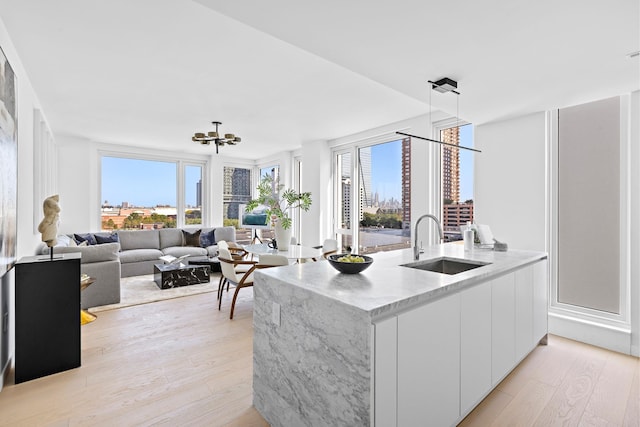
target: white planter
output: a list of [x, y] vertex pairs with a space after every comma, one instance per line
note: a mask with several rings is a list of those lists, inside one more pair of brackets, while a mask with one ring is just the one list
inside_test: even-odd
[[276, 241], [277, 241], [278, 251], [288, 251], [291, 239], [291, 229], [286, 229], [282, 228], [279, 221], [276, 221], [276, 224], [274, 228]]

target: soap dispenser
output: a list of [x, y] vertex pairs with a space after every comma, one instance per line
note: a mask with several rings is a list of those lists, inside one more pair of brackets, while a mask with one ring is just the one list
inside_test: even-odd
[[470, 251], [473, 249], [474, 241], [474, 234], [473, 230], [471, 226], [471, 222], [467, 222], [467, 224], [466, 228], [463, 233], [464, 249], [466, 251]]

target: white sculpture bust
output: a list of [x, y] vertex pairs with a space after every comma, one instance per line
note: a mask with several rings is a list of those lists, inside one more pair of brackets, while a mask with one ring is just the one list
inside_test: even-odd
[[58, 225], [60, 208], [58, 204], [59, 199], [59, 195], [56, 194], [45, 199], [43, 203], [44, 219], [39, 223], [38, 230], [42, 235], [42, 241], [46, 243], [48, 247], [54, 247], [57, 243]]

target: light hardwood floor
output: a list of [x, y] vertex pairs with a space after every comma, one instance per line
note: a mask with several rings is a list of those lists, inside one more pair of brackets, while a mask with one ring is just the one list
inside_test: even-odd
[[[82, 327], [82, 367], [17, 385], [11, 377], [0, 395], [0, 425], [5, 426], [135, 426], [142, 425], [193, 426], [264, 426], [268, 425], [252, 406], [252, 289], [242, 289], [233, 322], [227, 319], [231, 296], [225, 294], [222, 312], [217, 311], [214, 292], [99, 313], [97, 321]], [[561, 425], [590, 426], [640, 426], [640, 363], [638, 359], [557, 337], [551, 335], [548, 346], [540, 346], [462, 422], [461, 426], [548, 426]]]

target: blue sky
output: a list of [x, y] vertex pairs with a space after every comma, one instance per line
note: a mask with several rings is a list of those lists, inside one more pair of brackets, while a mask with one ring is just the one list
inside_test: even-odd
[[[401, 169], [397, 167], [402, 162], [401, 153], [401, 140], [394, 142], [372, 146], [371, 152], [372, 164], [372, 194], [377, 191], [381, 200], [394, 198], [401, 201]], [[478, 155], [468, 150], [460, 150], [460, 201], [463, 202], [469, 199], [473, 199], [473, 156]], [[473, 129], [472, 125], [460, 126], [460, 145], [469, 147], [473, 147]], [[430, 143], [430, 142], [414, 139], [411, 144]]]
[[[110, 157], [102, 157], [102, 191], [101, 202], [107, 201], [113, 205], [119, 205], [124, 201], [136, 206], [152, 207], [158, 205], [165, 205], [176, 206], [176, 186], [177, 164], [172, 162], [151, 161]], [[197, 166], [185, 166], [185, 188], [186, 204], [196, 206], [196, 184], [201, 175], [201, 168]]]

